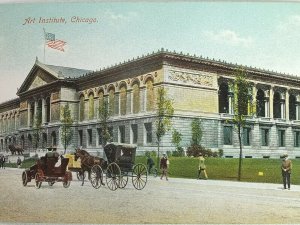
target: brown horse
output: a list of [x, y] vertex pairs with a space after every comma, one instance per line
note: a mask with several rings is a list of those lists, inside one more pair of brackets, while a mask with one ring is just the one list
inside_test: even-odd
[[23, 155], [23, 151], [24, 151], [20, 146], [16, 146], [11, 144], [11, 145], [8, 146], [8, 147], [12, 154], [13, 155], [18, 153], [18, 155]]
[[[82, 187], [84, 184], [84, 174], [86, 170], [88, 173], [88, 177], [89, 181], [90, 179], [91, 168], [95, 165], [99, 165], [101, 168], [106, 169], [107, 165], [107, 162], [102, 158], [94, 156], [91, 156], [87, 151], [79, 149], [78, 148], [75, 152], [75, 161], [77, 161], [79, 157], [81, 160], [81, 172], [80, 172], [82, 175]], [[101, 179], [101, 184], [104, 185], [103, 181]]]

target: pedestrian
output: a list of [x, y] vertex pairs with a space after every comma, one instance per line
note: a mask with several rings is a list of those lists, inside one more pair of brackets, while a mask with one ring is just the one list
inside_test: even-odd
[[290, 190], [290, 178], [292, 167], [292, 161], [289, 159], [287, 154], [284, 154], [283, 157], [281, 168], [282, 172], [283, 184], [285, 190], [288, 186], [288, 190]]
[[208, 178], [206, 170], [205, 159], [202, 154], [203, 153], [199, 153], [199, 162], [198, 175], [198, 179], [202, 179], [199, 177], [201, 176], [201, 172], [205, 173], [204, 174], [204, 178], [205, 180], [208, 179]]
[[3, 170], [3, 155], [1, 155], [0, 158], [0, 166]]
[[154, 162], [150, 155], [147, 155], [147, 163], [148, 173], [150, 173], [153, 166], [154, 166]]
[[1, 157], [1, 168], [4, 169], [5, 169], [5, 157], [3, 154]]
[[160, 179], [162, 179], [165, 175], [167, 182], [168, 180], [168, 173], [169, 161], [165, 153], [164, 152], [163, 156], [160, 161], [161, 176]]
[[20, 168], [22, 162], [20, 158], [21, 157], [18, 157], [17, 162], [17, 167]]

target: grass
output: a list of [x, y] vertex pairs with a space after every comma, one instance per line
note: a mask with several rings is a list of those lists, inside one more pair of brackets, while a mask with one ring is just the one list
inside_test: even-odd
[[[242, 174], [241, 181], [252, 182], [277, 183], [282, 183], [281, 170], [281, 159], [256, 159], [244, 158], [242, 161]], [[220, 180], [229, 180], [236, 181], [238, 172], [238, 163], [239, 159], [233, 158], [206, 158], [205, 164], [207, 168], [207, 172], [209, 179]], [[171, 177], [175, 177], [196, 179], [198, 174], [198, 164], [199, 162], [197, 158], [181, 157], [170, 157], [170, 166], [169, 173]], [[291, 179], [291, 184], [300, 184], [300, 179], [297, 179], [300, 172], [300, 159], [293, 159], [292, 161], [293, 165]], [[31, 158], [23, 161], [21, 167], [22, 168], [28, 168], [34, 164], [35, 164], [36, 160], [35, 158]], [[137, 156], [135, 163], [142, 163], [146, 165], [147, 160], [145, 156]], [[17, 167], [16, 163], [6, 163], [6, 167]], [[263, 172], [263, 176], [258, 175], [259, 172]], [[154, 159], [154, 160], [156, 164], [156, 159]]]
[[[252, 182], [277, 183], [282, 183], [281, 168], [281, 159], [256, 159], [244, 158], [242, 161], [242, 174], [241, 181]], [[238, 163], [239, 159], [231, 158], [206, 158], [205, 164], [207, 168], [207, 172], [209, 179], [220, 180], [232, 180], [236, 181], [238, 174]], [[197, 158], [179, 157], [170, 157], [170, 167], [169, 171], [171, 177], [176, 177], [196, 179], [198, 174], [198, 164], [199, 162]], [[291, 184], [300, 184], [300, 180], [297, 178], [300, 173], [300, 159], [292, 159], [293, 166], [291, 180]], [[141, 156], [136, 158], [136, 163], [140, 162], [146, 164], [146, 157]], [[259, 172], [263, 172], [263, 176], [259, 176]]]

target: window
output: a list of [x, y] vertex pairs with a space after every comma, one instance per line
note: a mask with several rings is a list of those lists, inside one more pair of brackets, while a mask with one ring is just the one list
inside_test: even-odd
[[136, 142], [137, 144], [138, 136], [138, 128], [137, 124], [132, 124], [131, 127], [131, 143], [135, 144]]
[[89, 96], [89, 118], [90, 120], [94, 119], [94, 95], [91, 93]]
[[245, 146], [249, 146], [250, 144], [250, 138], [251, 132], [251, 128], [243, 128], [243, 145]]
[[112, 142], [113, 140], [113, 127], [109, 127], [108, 130], [110, 137], [109, 142]]
[[232, 127], [230, 126], [224, 126], [224, 131], [223, 129], [224, 135], [224, 145], [232, 145]]
[[123, 85], [120, 89], [120, 113], [121, 115], [125, 115], [126, 114], [127, 98], [126, 91], [126, 87], [124, 86]]
[[79, 146], [83, 146], [83, 134], [82, 130], [80, 130], [78, 131], [79, 141]]
[[269, 129], [261, 129], [261, 141], [262, 141], [261, 145], [264, 146], [268, 146], [269, 144]]
[[300, 147], [300, 131], [294, 131], [294, 147]]
[[102, 133], [102, 129], [100, 128], [97, 129], [98, 139], [98, 145], [102, 145], [103, 144]]
[[84, 98], [83, 94], [80, 98], [79, 109], [79, 117], [80, 121], [83, 121], [84, 119]]
[[148, 79], [146, 83], [146, 93], [147, 91], [146, 98], [147, 96], [146, 109], [148, 111], [153, 111], [154, 109], [154, 104], [155, 106], [154, 101], [155, 97], [154, 94], [153, 81], [150, 79]]
[[123, 125], [124, 126], [119, 126], [119, 142], [121, 143], [125, 143], [125, 126]]
[[88, 138], [88, 146], [91, 146], [93, 141], [92, 130], [93, 129], [89, 129], [87, 130]]
[[278, 141], [279, 147], [284, 147], [285, 145], [285, 130], [278, 130]]
[[146, 143], [152, 143], [152, 123], [145, 123], [145, 134], [146, 138], [145, 139]]
[[133, 113], [138, 113], [140, 110], [140, 101], [139, 86], [137, 83], [135, 83], [132, 88], [133, 90]]
[[57, 144], [56, 137], [56, 133], [54, 130], [51, 135], [52, 139], [52, 146], [56, 146]]
[[115, 106], [114, 108], [115, 104], [114, 106], [115, 102], [115, 92], [113, 88], [112, 87], [109, 91], [109, 110], [112, 116], [113, 114], [114, 116], [115, 110]]

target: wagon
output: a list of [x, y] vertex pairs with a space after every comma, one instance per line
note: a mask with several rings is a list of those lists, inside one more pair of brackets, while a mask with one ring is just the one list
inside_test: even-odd
[[59, 166], [55, 166], [55, 165], [59, 159], [59, 156], [54, 153], [52, 154], [48, 154], [47, 152], [46, 156], [44, 156], [37, 160], [35, 164], [30, 167], [30, 168], [25, 170], [22, 174], [22, 178], [23, 186], [26, 186], [28, 182], [29, 182], [33, 179], [35, 180], [35, 184], [36, 188], [40, 188], [42, 183], [43, 182], [47, 182], [51, 186], [56, 182], [61, 182], [63, 183], [63, 187], [68, 188], [72, 179], [72, 173], [66, 169], [68, 164], [69, 159], [67, 158], [61, 158], [61, 163]]
[[135, 165], [136, 145], [125, 144], [121, 143], [109, 143], [104, 147], [104, 151], [106, 155], [108, 161], [108, 165], [106, 171], [106, 182], [109, 189], [114, 190], [118, 188], [125, 188], [127, 184], [130, 176], [133, 186], [138, 190], [142, 190], [146, 186], [147, 180], [147, 169], [145, 165], [140, 163], [136, 164]]
[[65, 154], [64, 157], [69, 159], [67, 167], [67, 171], [68, 170], [72, 172], [75, 172], [78, 180], [82, 180], [83, 176], [83, 174], [81, 172], [81, 160], [79, 159], [80, 160], [75, 160], [75, 155], [73, 154]]

